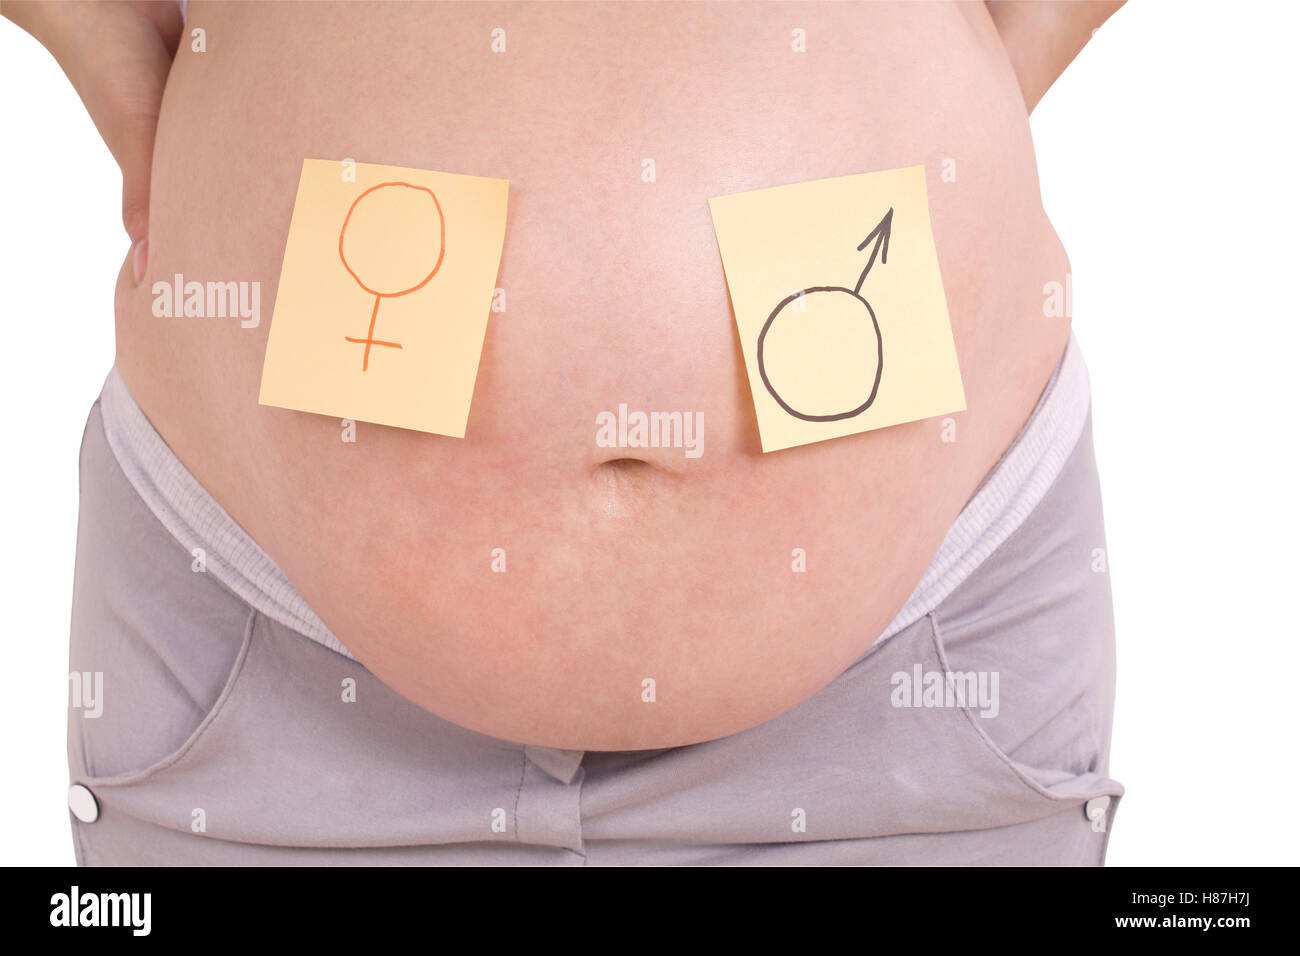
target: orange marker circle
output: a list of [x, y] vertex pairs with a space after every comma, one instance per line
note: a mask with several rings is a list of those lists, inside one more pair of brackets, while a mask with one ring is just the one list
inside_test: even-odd
[[[349, 207], [339, 234], [338, 251], [343, 266], [362, 289], [376, 297], [365, 339], [345, 336], [346, 341], [365, 345], [362, 370], [367, 370], [371, 347], [376, 345], [401, 349], [401, 344], [373, 339], [379, 303], [385, 298], [394, 298], [412, 293], [424, 287], [439, 272], [445, 256], [445, 218], [436, 195], [428, 188], [404, 182], [387, 182], [365, 189]], [[437, 254], [399, 261], [395, 257], [379, 255], [348, 236], [348, 229], [360, 208], [359, 221], [373, 214], [377, 226], [388, 227], [394, 218], [399, 219], [404, 240], [428, 239], [430, 248], [436, 228]], [[404, 266], [410, 271], [407, 275], [381, 275], [379, 270], [400, 273]], [[364, 280], [359, 272], [368, 276]]]

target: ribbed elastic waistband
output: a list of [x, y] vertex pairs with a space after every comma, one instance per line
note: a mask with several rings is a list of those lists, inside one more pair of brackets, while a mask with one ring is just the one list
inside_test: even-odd
[[[134, 401], [114, 367], [107, 376], [101, 395], [101, 413], [107, 441], [126, 477], [158, 519], [187, 550], [203, 549], [207, 570], [260, 613], [349, 658], [353, 656], [314, 613], [276, 564], [199, 483], [169, 448]], [[1017, 529], [1050, 488], [1082, 434], [1090, 406], [1088, 374], [1073, 334], [1058, 366], [1024, 428], [958, 516], [913, 594], [878, 640], [892, 636], [933, 610]]]
[[1091, 399], [1088, 373], [1073, 332], [1063, 355], [1026, 424], [957, 517], [914, 592], [877, 641], [887, 639], [934, 610], [947, 597], [1020, 526], [1047, 493], [1079, 441], [1088, 417]]
[[114, 367], [109, 373], [99, 398], [106, 440], [128, 480], [156, 517], [187, 550], [202, 549], [207, 570], [248, 604], [270, 618], [349, 658], [355, 658], [321, 621], [272, 560], [203, 487], [174, 454], [141, 411]]

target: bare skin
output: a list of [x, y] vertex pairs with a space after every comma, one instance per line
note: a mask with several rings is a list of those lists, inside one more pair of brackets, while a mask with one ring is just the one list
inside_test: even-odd
[[[814, 694], [861, 656], [907, 598], [966, 500], [1024, 423], [1068, 340], [1068, 319], [1044, 316], [1044, 284], [1065, 281], [1069, 261], [1042, 210], [1026, 111], [1056, 74], [1042, 57], [1017, 65], [998, 31], [1029, 30], [1013, 11], [947, 3], [786, 5], [568, 4], [557, 6], [192, 4], [187, 26], [206, 29], [208, 52], [194, 54], [183, 34], [157, 121], [143, 254], [127, 256], [116, 296], [117, 365], [132, 394], [179, 458], [273, 558], [333, 632], [381, 679], [423, 708], [477, 731], [526, 743], [581, 749], [652, 749], [716, 738], [766, 721]], [[359, 424], [356, 444], [342, 443], [338, 420], [257, 405], [262, 358], [301, 158], [336, 157], [510, 179], [510, 217], [498, 285], [508, 291], [508, 311], [491, 318], [465, 440]], [[925, 163], [933, 226], [968, 403], [948, 444], [934, 419], [763, 456], [706, 201], [726, 192]], [[180, 271], [187, 279], [261, 282], [264, 318], [253, 330], [226, 319], [155, 319], [150, 283]], [[634, 409], [703, 411], [705, 455], [690, 461], [677, 449], [599, 449], [595, 416], [624, 402]], [[489, 52], [492, 28], [507, 29], [508, 54]], [[790, 52], [791, 29], [807, 31], [808, 53]], [[655, 158], [658, 182], [640, 181], [642, 158]], [[1057, 73], [1083, 43], [1060, 43]], [[506, 549], [507, 573], [491, 571], [492, 549]], [[807, 551], [807, 573], [792, 573], [792, 549]], [[656, 702], [643, 701], [643, 680], [655, 680]], [[949, 159], [957, 181], [940, 178]]]

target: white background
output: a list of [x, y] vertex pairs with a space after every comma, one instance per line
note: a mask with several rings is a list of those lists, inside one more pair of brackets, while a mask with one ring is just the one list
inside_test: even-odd
[[[1300, 864], [1295, 695], [1300, 677], [1300, 637], [1291, 603], [1297, 592], [1297, 390], [1300, 356], [1295, 290], [1300, 264], [1297, 236], [1296, 66], [1297, 4], [1133, 1], [1108, 22], [1037, 108], [1032, 119], [1044, 201], [1073, 261], [1074, 325], [1092, 375], [1096, 451], [1103, 483], [1120, 657], [1112, 774], [1128, 788], [1110, 843], [1109, 864]], [[0, 376], [0, 496], [4, 509], [0, 571], [5, 659], [0, 715], [5, 781], [0, 790], [0, 863], [72, 864], [66, 797], [67, 648], [77, 509], [77, 455], [83, 424], [113, 359], [112, 289], [128, 244], [119, 217], [120, 180], [114, 162], [52, 58], [14, 25], [0, 21], [0, 181], [3, 185]]]

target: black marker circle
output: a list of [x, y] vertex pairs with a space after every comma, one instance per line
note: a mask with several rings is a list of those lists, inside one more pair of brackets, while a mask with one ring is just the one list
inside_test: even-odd
[[[760, 376], [767, 390], [778, 404], [789, 414], [802, 420], [813, 422], [826, 422], [848, 419], [860, 414], [870, 407], [876, 397], [883, 367], [883, 344], [877, 319], [868, 301], [853, 290], [843, 287], [813, 287], [790, 295], [775, 307], [765, 322], [758, 338], [757, 359]], [[764, 359], [765, 338], [774, 321], [787, 306], [801, 297], [816, 292], [836, 292], [849, 295], [862, 304], [871, 320], [877, 343], [877, 361], [874, 379], [868, 396], [862, 404], [851, 410], [827, 415], [814, 415], [801, 412], [790, 406], [775, 389], [768, 377]]]

